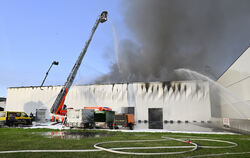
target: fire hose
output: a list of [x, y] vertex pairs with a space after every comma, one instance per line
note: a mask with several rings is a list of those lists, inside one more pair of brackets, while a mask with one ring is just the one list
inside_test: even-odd
[[[236, 147], [239, 145], [237, 143], [229, 141], [213, 139], [195, 138], [190, 139], [186, 140], [188, 138], [178, 138], [180, 139], [170, 137], [162, 136], [162, 139], [144, 140], [126, 140], [114, 141], [100, 142], [95, 144], [94, 146], [96, 149], [71, 150], [26, 150], [6, 151], [0, 151], [0, 154], [13, 153], [24, 153], [28, 152], [32, 153], [36, 152], [90, 152], [103, 151], [115, 153], [119, 154], [134, 155], [167, 155], [182, 154], [192, 152], [198, 149], [199, 148], [209, 148], [213, 149], [226, 148], [231, 148]], [[128, 147], [110, 148], [106, 148], [101, 146], [102, 144], [121, 143], [128, 143], [147, 142], [151, 142], [168, 141], [166, 140], [171, 140], [181, 142], [185, 142], [189, 144], [190, 145], [182, 146], [158, 146], [138, 147]], [[157, 152], [153, 153], [143, 152], [130, 152], [120, 151], [123, 150], [135, 150], [156, 149], [185, 149], [185, 148], [190, 150], [181, 151], [169, 152]], [[191, 141], [202, 141], [215, 142], [228, 144], [230, 145], [224, 146], [201, 146], [197, 145], [197, 143]], [[250, 154], [250, 152], [239, 152], [237, 153], [226, 153], [212, 154], [202, 155], [190, 156], [193, 157], [200, 157], [217, 156], [235, 154], [233, 155], [240, 154]]]
[[[232, 148], [238, 146], [238, 144], [233, 142], [221, 140], [211, 139], [197, 139], [199, 138], [192, 139], [192, 140], [207, 141], [223, 143], [230, 144], [227, 146], [199, 146], [195, 143], [190, 141], [190, 140], [186, 141], [184, 140], [186, 139], [179, 139], [162, 136], [162, 139], [154, 140], [135, 140], [117, 141], [112, 141], [96, 143], [94, 146], [96, 148], [100, 150], [101, 150], [114, 153], [132, 155], [165, 155], [182, 154], [195, 151], [198, 148], [214, 148], [212, 149], [221, 148]], [[164, 141], [167, 140], [173, 140], [181, 142], [186, 142], [192, 145], [190, 146], [166, 146], [148, 147], [131, 147], [113, 148], [115, 149], [109, 148], [105, 148], [100, 146], [101, 144], [118, 143], [127, 143], [146, 142], [160, 141]], [[178, 149], [183, 148], [191, 148], [191, 150], [180, 151], [176, 152], [165, 152], [153, 153], [149, 153], [129, 152], [119, 151], [117, 150], [136, 149], [162, 149], [164, 148], [174, 148]]]

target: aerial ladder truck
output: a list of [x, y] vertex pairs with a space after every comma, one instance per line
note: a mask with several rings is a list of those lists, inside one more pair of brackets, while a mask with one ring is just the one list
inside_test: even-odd
[[65, 104], [64, 104], [66, 96], [76, 76], [78, 70], [81, 64], [83, 58], [91, 41], [94, 34], [100, 22], [101, 23], [105, 23], [103, 22], [107, 21], [107, 11], [103, 11], [96, 21], [92, 29], [91, 35], [90, 36], [88, 40], [85, 44], [85, 46], [83, 50], [81, 52], [72, 69], [64, 85], [61, 89], [53, 105], [50, 110], [50, 111], [52, 114], [52, 121], [61, 122], [63, 122], [64, 119], [66, 114], [67, 114], [67, 109]]

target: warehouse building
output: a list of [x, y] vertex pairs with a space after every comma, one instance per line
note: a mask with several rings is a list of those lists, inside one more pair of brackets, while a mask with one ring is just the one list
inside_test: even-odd
[[217, 118], [213, 118], [221, 125], [222, 124], [229, 126], [233, 128], [239, 129], [247, 131], [250, 131], [250, 68], [250, 46], [229, 68], [218, 80], [217, 82], [224, 86], [228, 91], [223, 93], [228, 93], [225, 95], [221, 95], [220, 101], [219, 104], [220, 109], [220, 113]]
[[[208, 122], [211, 118], [211, 113], [209, 91], [209, 86], [208, 82], [200, 81], [172, 81], [170, 82], [156, 82], [142, 83], [144, 82], [132, 83], [106, 84], [101, 85], [99, 84], [73, 86], [69, 92], [65, 102], [68, 108], [73, 108], [78, 109], [86, 106], [91, 107], [109, 107], [118, 113], [134, 113], [136, 122], [136, 128], [143, 129], [147, 128], [158, 129], [165, 129], [167, 125], [177, 123], [200, 122]], [[25, 87], [12, 87], [7, 89], [7, 103], [6, 110], [23, 111], [27, 113], [35, 113], [37, 109], [46, 109], [47, 113], [47, 117], [48, 121], [52, 117], [49, 111], [53, 103], [61, 88], [61, 86], [52, 86], [50, 87]]]
[[[198, 126], [193, 126], [198, 122], [203, 123], [211, 123], [220, 127], [222, 126], [245, 131], [250, 131], [250, 68], [250, 48], [248, 48], [229, 68], [216, 82], [211, 84], [211, 81], [183, 81], [155, 82], [143, 83], [145, 82], [129, 83], [103, 84], [81, 85], [73, 86], [69, 92], [65, 102], [68, 108], [80, 109], [84, 107], [109, 107], [118, 113], [134, 113], [136, 122], [136, 129], [159, 129], [188, 130], [188, 129], [200, 131], [204, 129], [194, 129]], [[46, 118], [47, 122], [51, 118], [50, 109], [63, 86], [48, 86], [46, 87], [10, 87], [7, 91], [7, 97], [6, 110], [15, 111], [24, 111], [27, 113], [34, 113], [38, 110], [46, 111]], [[220, 87], [215, 90], [214, 87]]]

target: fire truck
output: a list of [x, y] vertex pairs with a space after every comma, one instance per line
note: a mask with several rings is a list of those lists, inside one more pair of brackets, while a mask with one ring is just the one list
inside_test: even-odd
[[103, 22], [107, 21], [107, 11], [103, 11], [99, 16], [94, 25], [92, 29], [91, 34], [88, 40], [85, 44], [85, 46], [83, 50], [81, 52], [72, 69], [64, 85], [61, 89], [55, 101], [50, 110], [50, 111], [52, 114], [52, 121], [61, 122], [62, 122], [65, 120], [65, 116], [67, 113], [67, 108], [65, 104], [64, 104], [66, 96], [72, 85], [76, 76], [78, 70], [80, 66], [84, 56], [86, 52], [94, 34], [100, 22], [101, 23], [105, 23]]
[[78, 109], [68, 108], [67, 113], [66, 126], [73, 128], [108, 128], [113, 129], [113, 125], [115, 112], [110, 108], [108, 107], [85, 107], [81, 109]]

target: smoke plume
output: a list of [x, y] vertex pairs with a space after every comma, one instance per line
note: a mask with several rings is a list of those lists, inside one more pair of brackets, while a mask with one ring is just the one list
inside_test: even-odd
[[207, 1], [195, 0], [130, 0], [126, 0], [121, 4], [125, 8], [123, 12], [124, 16], [124, 21], [127, 27], [134, 36], [134, 40], [128, 39], [124, 39], [119, 42], [119, 63], [112, 64], [110, 73], [102, 76], [96, 80], [97, 83], [118, 82], [151, 81], [157, 81], [178, 80], [172, 70], [179, 68], [188, 68], [207, 75], [216, 79], [240, 56], [249, 45], [250, 41], [250, 8], [250, 0], [211, 0]]

